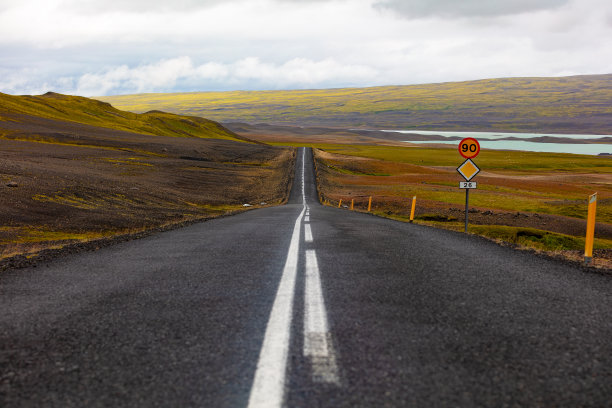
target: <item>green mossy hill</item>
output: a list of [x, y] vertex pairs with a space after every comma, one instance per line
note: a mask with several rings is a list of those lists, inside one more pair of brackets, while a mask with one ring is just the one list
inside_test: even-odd
[[50, 92], [39, 96], [16, 96], [0, 93], [0, 120], [15, 120], [14, 114], [28, 115], [63, 121], [67, 121], [124, 131], [145, 134], [162, 136], [224, 139], [248, 142], [252, 141], [235, 134], [218, 123], [201, 117], [185, 116], [156, 111], [139, 114], [118, 110], [108, 103], [84, 97], [64, 95]]
[[137, 112], [159, 109], [173, 113], [195, 115], [223, 122], [267, 123], [306, 126], [325, 126], [349, 128], [361, 127], [378, 129], [492, 131], [550, 133], [612, 134], [612, 74], [600, 75], [545, 78], [507, 78], [419, 85], [311, 90], [214, 92], [126, 95], [99, 97], [121, 109]]

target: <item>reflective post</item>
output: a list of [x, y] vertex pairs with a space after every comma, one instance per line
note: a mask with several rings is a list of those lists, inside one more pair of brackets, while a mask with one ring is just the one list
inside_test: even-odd
[[589, 264], [592, 260], [593, 252], [594, 236], [596, 213], [597, 193], [595, 193], [589, 197], [587, 223], [586, 237], [585, 244], [585, 264]]
[[412, 223], [414, 219], [415, 210], [416, 202], [416, 196], [413, 196], [412, 203], [411, 211], [410, 216], [410, 222]]

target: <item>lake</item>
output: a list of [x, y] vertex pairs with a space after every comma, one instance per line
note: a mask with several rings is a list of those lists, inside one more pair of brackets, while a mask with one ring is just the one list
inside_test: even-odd
[[[472, 137], [478, 140], [482, 148], [486, 149], [507, 150], [520, 150], [538, 152], [565, 153], [596, 155], [603, 153], [612, 153], [612, 143], [601, 144], [595, 143], [584, 144], [570, 143], [549, 143], [530, 141], [529, 139], [545, 137], [550, 137], [579, 140], [584, 140], [610, 138], [612, 135], [563, 134], [557, 134], [547, 133], [543, 134], [531, 133], [476, 132], [442, 131], [427, 131], [421, 130], [399, 131], [389, 131], [393, 132], [409, 134], [434, 135], [442, 136], [448, 139], [442, 140], [429, 140], [405, 141], [411, 143], [429, 143], [458, 144], [458, 141], [466, 137]], [[520, 139], [522, 140], [507, 140], [508, 138]]]

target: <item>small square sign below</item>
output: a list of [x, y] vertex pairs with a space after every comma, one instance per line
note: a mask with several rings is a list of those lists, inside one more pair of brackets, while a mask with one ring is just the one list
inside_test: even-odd
[[468, 182], [460, 182], [459, 184], [459, 188], [464, 189], [476, 189], [477, 187], [477, 182], [472, 182], [466, 181]]
[[476, 165], [471, 159], [468, 159], [458, 167], [457, 170], [464, 178], [468, 182], [480, 172], [480, 170]]

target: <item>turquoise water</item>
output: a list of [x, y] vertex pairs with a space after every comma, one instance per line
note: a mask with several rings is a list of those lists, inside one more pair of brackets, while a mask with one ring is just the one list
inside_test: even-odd
[[[573, 144], [551, 143], [543, 143], [524, 141], [509, 141], [505, 140], [499, 141], [483, 141], [479, 140], [480, 147], [484, 149], [507, 150], [517, 150], [539, 152], [564, 153], [595, 155], [602, 153], [612, 153], [612, 145], [608, 144]], [[458, 144], [458, 140], [446, 141], [437, 141], [406, 141], [410, 143], [425, 143]]]
[[[448, 138], [448, 140], [410, 141], [405, 141], [411, 143], [429, 143], [458, 144], [459, 140], [466, 137], [472, 137], [478, 140], [482, 148], [486, 149], [509, 150], [518, 150], [538, 152], [565, 153], [596, 155], [602, 153], [612, 153], [612, 144], [608, 143], [604, 144], [548, 143], [528, 141], [529, 139], [547, 136], [559, 138], [584, 140], [585, 139], [598, 139], [608, 137], [612, 137], [612, 135], [563, 134], [556, 134], [548, 133], [544, 134], [526, 133], [479, 132], [434, 131], [410, 130], [412, 131], [392, 131], [394, 132], [410, 134], [437, 135]], [[510, 137], [524, 140], [502, 140]]]

